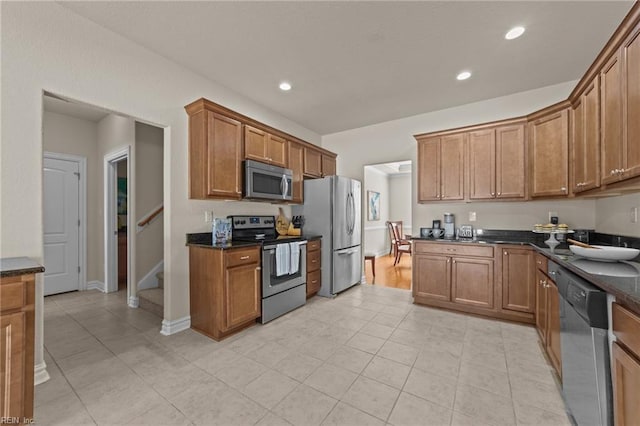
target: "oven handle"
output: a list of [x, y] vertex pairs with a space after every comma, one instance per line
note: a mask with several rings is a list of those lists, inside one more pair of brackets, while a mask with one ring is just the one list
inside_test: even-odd
[[[263, 247], [264, 250], [275, 250], [277, 243], [276, 245], [272, 245], [266, 246]], [[300, 245], [306, 245], [307, 243], [306, 239], [305, 241], [300, 241]]]

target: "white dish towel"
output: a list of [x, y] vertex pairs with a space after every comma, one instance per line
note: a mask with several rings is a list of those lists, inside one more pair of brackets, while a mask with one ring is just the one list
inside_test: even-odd
[[290, 264], [289, 275], [297, 273], [299, 269], [300, 251], [300, 242], [289, 242], [290, 250]]
[[287, 274], [289, 274], [290, 270], [291, 257], [289, 244], [281, 243], [276, 245], [276, 275], [281, 276]]

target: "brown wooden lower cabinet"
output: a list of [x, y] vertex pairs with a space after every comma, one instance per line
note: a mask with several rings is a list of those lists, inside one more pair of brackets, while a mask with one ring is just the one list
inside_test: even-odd
[[0, 418], [20, 418], [22, 423], [23, 419], [33, 419], [34, 395], [34, 343], [35, 317], [34, 313], [35, 305], [35, 275], [31, 274], [21, 275], [0, 278], [0, 371], [2, 395], [0, 399]]
[[[535, 324], [540, 337], [541, 342], [550, 361], [560, 378], [562, 377], [562, 372], [560, 332], [560, 298], [557, 286], [541, 269], [536, 268], [536, 293]], [[544, 264], [537, 264], [546, 270], [546, 261]]]
[[640, 316], [614, 302], [612, 306], [612, 328], [617, 341], [613, 343], [611, 358], [611, 369], [613, 385], [614, 413], [614, 422], [616, 426], [627, 426], [640, 424]]
[[306, 297], [309, 298], [317, 294], [321, 286], [321, 239], [316, 239], [307, 242], [307, 268]]
[[455, 303], [486, 308], [490, 309], [494, 307], [494, 261], [486, 259], [465, 258], [461, 257], [455, 257], [451, 259], [451, 279], [452, 301]]
[[503, 292], [502, 303], [502, 308], [504, 309], [533, 314], [535, 309], [535, 284], [534, 251], [530, 248], [517, 248], [505, 247], [500, 249], [502, 258], [502, 288]]
[[259, 246], [242, 248], [220, 249], [189, 246], [190, 281], [190, 302], [191, 328], [215, 339], [220, 340], [244, 328], [254, 324], [256, 319], [261, 316], [261, 283], [260, 250]]

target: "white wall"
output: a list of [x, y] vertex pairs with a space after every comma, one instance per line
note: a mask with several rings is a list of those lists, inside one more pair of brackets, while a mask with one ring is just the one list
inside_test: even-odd
[[389, 200], [390, 220], [395, 221], [403, 221], [403, 234], [414, 234], [415, 232], [412, 228], [412, 188], [411, 184], [412, 178], [412, 174], [391, 174], [389, 177], [389, 189], [390, 195]]
[[[135, 220], [136, 224], [163, 203], [163, 129], [141, 123], [135, 122], [136, 180], [136, 200], [135, 198], [137, 216]], [[137, 283], [154, 268], [157, 264], [163, 260], [163, 238], [164, 240], [162, 213], [136, 235], [136, 275], [135, 279]]]
[[595, 201], [541, 201], [522, 203], [440, 203], [418, 204], [416, 200], [417, 186], [417, 144], [412, 135], [525, 115], [565, 99], [577, 82], [573, 81], [556, 85], [406, 118], [323, 136], [322, 141], [323, 147], [338, 153], [337, 170], [339, 174], [358, 179], [363, 179], [363, 165], [376, 164], [411, 159], [413, 163], [412, 210], [412, 226], [416, 231], [422, 226], [430, 226], [433, 219], [442, 219], [444, 211], [456, 214], [456, 224], [468, 223], [468, 211], [477, 211], [478, 221], [472, 224], [477, 227], [511, 229], [529, 229], [533, 224], [548, 221], [548, 211], [558, 211], [561, 220], [573, 227], [594, 229], [595, 225]]
[[596, 201], [596, 224], [595, 228], [597, 232], [640, 238], [640, 222], [631, 223], [631, 209], [635, 207], [640, 211], [640, 193], [634, 193], [622, 196], [600, 199]]
[[87, 221], [86, 225], [87, 237], [86, 257], [87, 265], [87, 281], [95, 280], [102, 281], [102, 277], [99, 272], [99, 256], [100, 250], [97, 244], [98, 235], [101, 231], [101, 213], [98, 209], [99, 187], [102, 181], [102, 175], [96, 172], [99, 166], [97, 147], [97, 123], [91, 121], [52, 112], [45, 111], [43, 115], [43, 143], [45, 151], [68, 154], [85, 157], [87, 162], [87, 176], [85, 176], [87, 191], [86, 209]]
[[[377, 170], [373, 167], [367, 166], [364, 171], [363, 195], [364, 201], [363, 215], [364, 225], [364, 252], [368, 254], [382, 255], [389, 252], [389, 235], [385, 223], [389, 220], [389, 202], [390, 200], [388, 175]], [[368, 220], [368, 191], [375, 191], [380, 193], [380, 220], [372, 221]]]
[[[209, 230], [203, 219], [203, 210], [213, 210], [219, 217], [231, 213], [275, 213], [278, 209], [270, 204], [194, 201], [188, 200], [188, 123], [184, 106], [201, 96], [313, 143], [321, 141], [319, 135], [265, 108], [227, 88], [217, 84], [123, 38], [53, 2], [1, 2], [1, 118], [0, 185], [0, 257], [28, 256], [42, 262], [43, 254], [42, 184], [43, 118], [42, 94], [44, 90], [134, 117], [140, 121], [165, 126], [164, 178], [165, 208], [164, 234], [165, 270], [165, 311], [167, 320], [176, 320], [189, 315], [188, 290], [188, 250], [184, 244], [186, 232]], [[42, 362], [42, 280], [40, 276], [36, 290], [36, 363]]]

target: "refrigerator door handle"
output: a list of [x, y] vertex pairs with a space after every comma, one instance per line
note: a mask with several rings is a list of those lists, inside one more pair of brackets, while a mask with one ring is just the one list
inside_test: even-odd
[[355, 198], [353, 194], [353, 192], [350, 193], [351, 199], [351, 206], [352, 204], [351, 211], [351, 226], [350, 235], [353, 235], [356, 223], [354, 222], [356, 221], [355, 214], [356, 209], [355, 202]]
[[348, 249], [348, 250], [337, 251], [336, 253], [339, 255], [351, 255], [357, 252], [357, 250]]
[[351, 211], [350, 195], [352, 194], [347, 194], [347, 202], [345, 207], [346, 213], [346, 228], [347, 226], [346, 233], [349, 235], [351, 231], [351, 224], [350, 222], [351, 218], [351, 214], [350, 209]]

